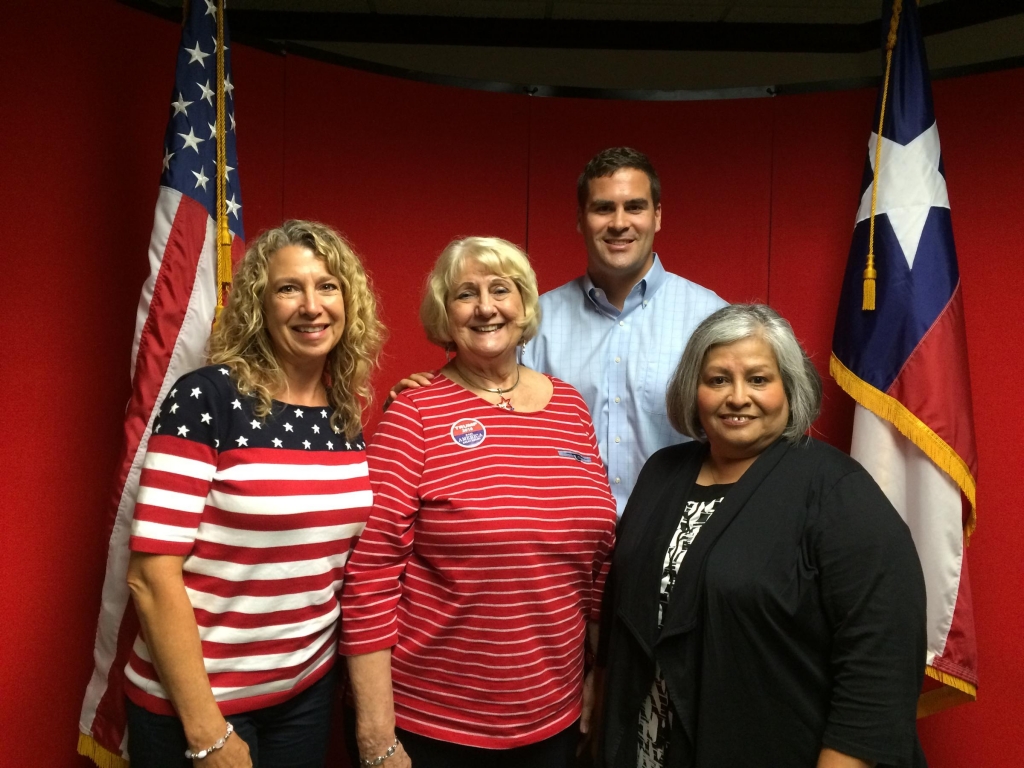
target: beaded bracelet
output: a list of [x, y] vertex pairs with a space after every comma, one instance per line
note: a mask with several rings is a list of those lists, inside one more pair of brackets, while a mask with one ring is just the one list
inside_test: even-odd
[[397, 735], [392, 745], [386, 750], [384, 754], [371, 760], [365, 759], [360, 759], [360, 764], [361, 768], [374, 768], [380, 765], [394, 754], [399, 744], [399, 740]]
[[211, 753], [224, 747], [228, 739], [235, 730], [231, 722], [227, 722], [226, 734], [211, 746], [198, 752], [194, 752], [190, 749], [186, 749], [185, 754], [186, 759], [193, 760], [201, 760], [205, 758]]

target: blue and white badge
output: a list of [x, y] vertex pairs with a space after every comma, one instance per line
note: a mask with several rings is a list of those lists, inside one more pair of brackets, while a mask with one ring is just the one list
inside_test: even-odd
[[482, 444], [486, 437], [486, 430], [483, 424], [478, 420], [471, 418], [466, 418], [459, 420], [452, 425], [450, 432], [452, 438], [455, 443], [464, 448], [474, 448]]
[[564, 458], [570, 458], [583, 463], [590, 463], [592, 459], [588, 456], [571, 450], [558, 450], [558, 455]]

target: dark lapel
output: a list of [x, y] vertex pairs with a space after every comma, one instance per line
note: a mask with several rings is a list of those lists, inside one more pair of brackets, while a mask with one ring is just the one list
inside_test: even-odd
[[[779, 439], [762, 453], [725, 496], [722, 504], [703, 526], [683, 558], [670, 599], [663, 627], [657, 642], [691, 631], [700, 622], [705, 565], [707, 557], [720, 537], [729, 527], [733, 521], [745, 508], [752, 495], [790, 449], [791, 444], [783, 439]], [[663, 558], [673, 531], [669, 531], [660, 549], [656, 550]], [[658, 559], [659, 568], [663, 560]], [[678, 525], [678, 515], [675, 519]]]
[[[643, 488], [638, 487], [631, 496], [623, 516], [624, 526], [632, 529], [634, 520], [639, 526], [624, 533], [617, 545], [623, 552], [621, 568], [617, 557], [616, 567], [623, 571], [617, 577], [621, 585], [617, 614], [639, 643], [648, 657], [653, 659], [653, 648], [658, 636], [657, 617], [660, 587], [664, 564], [664, 556], [671, 538], [677, 527], [689, 492], [695, 482], [707, 449], [706, 444], [692, 442], [670, 450], [673, 463], [663, 469], [653, 482], [648, 479]], [[656, 454], [652, 461], [662, 458]], [[635, 514], [635, 519], [626, 518]]]

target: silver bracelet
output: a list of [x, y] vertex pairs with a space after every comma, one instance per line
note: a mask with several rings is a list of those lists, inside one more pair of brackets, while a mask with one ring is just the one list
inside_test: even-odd
[[399, 740], [397, 735], [392, 745], [386, 750], [384, 754], [371, 760], [360, 758], [360, 764], [361, 768], [375, 768], [383, 763], [395, 753], [399, 744]]
[[193, 760], [201, 760], [205, 758], [211, 753], [224, 747], [228, 739], [235, 730], [231, 722], [227, 722], [227, 727], [225, 735], [219, 739], [211, 746], [198, 752], [194, 752], [190, 749], [186, 749], [185, 754], [186, 759]]

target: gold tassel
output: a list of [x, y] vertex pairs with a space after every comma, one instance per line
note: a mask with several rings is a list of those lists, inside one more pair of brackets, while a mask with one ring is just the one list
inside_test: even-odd
[[[863, 287], [863, 291], [862, 310], [869, 311], [874, 311], [876, 308], [876, 286], [877, 272], [873, 266], [868, 266], [864, 271], [863, 276], [864, 280]], [[868, 264], [873, 264], [873, 254], [869, 254]]]
[[892, 53], [897, 41], [897, 30], [902, 4], [901, 0], [894, 0], [890, 22], [890, 28], [886, 44], [886, 65], [876, 144], [869, 227], [869, 249], [864, 277], [862, 307], [862, 311], [874, 311], [876, 307], [876, 286], [877, 274], [874, 261], [874, 249], [875, 221], [878, 181], [879, 181], [885, 110], [891, 70]]

